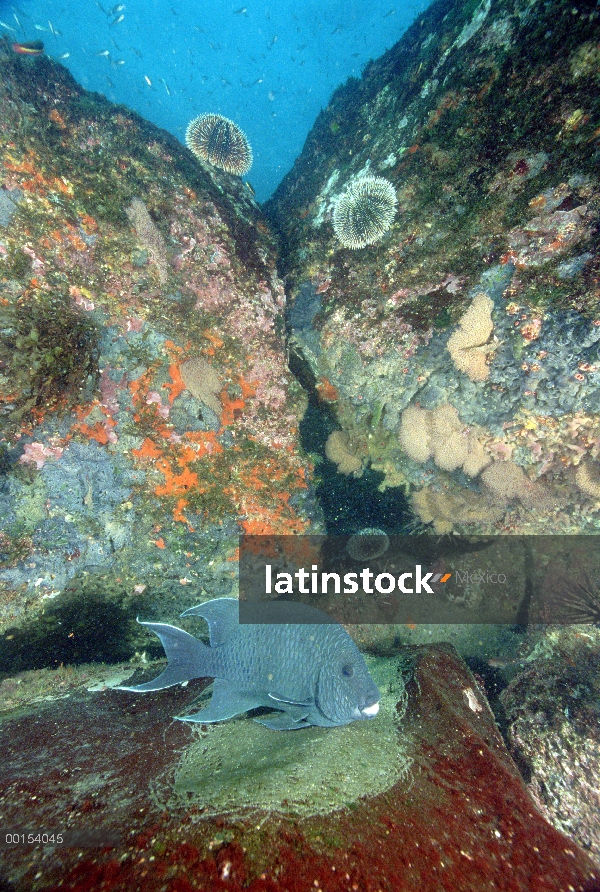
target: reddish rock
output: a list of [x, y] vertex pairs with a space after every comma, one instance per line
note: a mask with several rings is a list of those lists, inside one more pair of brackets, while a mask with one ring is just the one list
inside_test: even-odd
[[19, 850], [4, 853], [4, 875], [16, 891], [35, 889], [39, 892], [101, 890], [186, 892], [190, 890], [248, 890], [259, 892], [322, 890], [326, 892], [418, 892], [503, 890], [507, 892], [559, 892], [595, 889], [599, 873], [583, 850], [548, 824], [537, 809], [503, 743], [486, 700], [469, 671], [449, 646], [413, 648], [414, 677], [409, 686], [409, 704], [400, 729], [413, 764], [407, 776], [385, 793], [329, 815], [303, 819], [264, 814], [245, 819], [201, 818], [197, 805], [166, 813], [156, 804], [172, 782], [173, 770], [191, 731], [169, 719], [191, 699], [191, 691], [172, 691], [141, 699], [112, 691], [76, 698], [5, 723], [4, 757], [0, 771], [2, 824], [35, 827], [109, 828], [122, 833], [123, 845], [114, 849]]

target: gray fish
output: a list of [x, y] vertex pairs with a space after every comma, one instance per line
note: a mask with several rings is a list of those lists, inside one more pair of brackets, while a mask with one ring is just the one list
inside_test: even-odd
[[202, 616], [209, 625], [210, 647], [183, 630], [167, 624], [146, 622], [142, 623], [159, 637], [169, 661], [166, 669], [155, 680], [135, 686], [120, 686], [122, 690], [138, 692], [156, 691], [200, 677], [214, 677], [212, 697], [208, 706], [196, 714], [180, 717], [184, 721], [211, 723], [222, 721], [257, 707], [270, 707], [281, 711], [276, 717], [262, 717], [255, 720], [272, 729], [283, 730], [303, 728], [313, 725], [327, 727], [343, 725], [359, 719], [374, 718], [378, 711], [380, 694], [355, 643], [341, 625], [333, 622], [321, 611], [298, 603], [278, 601], [268, 603], [270, 624], [239, 624], [239, 601], [231, 598], [218, 598], [188, 609], [181, 616]]

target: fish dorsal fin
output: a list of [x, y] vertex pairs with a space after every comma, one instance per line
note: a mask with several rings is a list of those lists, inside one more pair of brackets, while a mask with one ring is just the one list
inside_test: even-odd
[[226, 643], [233, 635], [239, 631], [239, 603], [237, 599], [231, 598], [217, 598], [191, 608], [182, 613], [180, 617], [193, 616], [200, 616], [207, 621], [209, 628], [210, 643], [212, 647], [217, 647]]

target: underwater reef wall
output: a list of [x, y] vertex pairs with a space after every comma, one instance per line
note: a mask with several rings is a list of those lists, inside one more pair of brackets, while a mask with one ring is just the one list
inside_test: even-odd
[[[411, 890], [598, 890], [598, 869], [581, 845], [597, 851], [597, 823], [569, 800], [569, 820], [556, 820], [563, 796], [559, 760], [573, 757], [546, 723], [544, 758], [532, 759], [538, 692], [547, 678], [531, 660], [506, 697], [512, 753], [532, 765], [531, 796], [498, 731], [481, 682], [448, 645], [366, 656], [383, 697], [378, 721], [278, 734], [246, 718], [193, 729], [174, 720], [205, 687], [202, 679], [145, 697], [112, 689], [157, 656], [133, 621], [136, 614], [169, 620], [196, 600], [234, 593], [237, 534], [299, 532], [319, 527], [309, 488], [310, 468], [296, 441], [304, 397], [286, 367], [283, 287], [274, 267], [275, 244], [262, 216], [242, 182], [197, 161], [176, 140], [127, 111], [81, 89], [62, 68], [43, 56], [17, 57], [0, 41], [0, 503], [0, 703], [4, 747], [0, 767], [0, 815], [4, 826], [66, 828], [77, 840], [64, 848], [43, 843], [3, 851], [0, 886], [16, 890], [214, 890], [360, 892]], [[358, 476], [367, 460], [383, 471], [385, 485], [411, 488], [420, 518], [442, 532], [453, 522], [524, 526], [562, 490], [559, 524], [595, 529], [594, 282], [594, 133], [562, 96], [568, 64], [553, 73], [555, 131], [535, 141], [537, 118], [522, 137], [527, 153], [503, 145], [491, 123], [516, 126], [525, 113], [503, 111], [496, 81], [524, 63], [517, 49], [542, 13], [535, 4], [518, 8], [482, 5], [432, 7], [397, 49], [369, 69], [366, 79], [339, 92], [308, 141], [313, 147], [268, 208], [280, 227], [293, 304], [289, 318], [294, 346], [312, 366], [318, 393], [337, 413], [341, 429], [328, 437], [326, 452], [342, 474]], [[530, 407], [513, 362], [539, 341], [549, 347], [543, 411]], [[580, 35], [573, 78], [577, 108], [588, 109], [596, 44]], [[571, 367], [561, 359], [572, 337], [587, 358], [586, 387], [552, 392]], [[544, 471], [519, 439], [544, 426], [556, 459]], [[347, 190], [348, 182], [371, 158], [379, 159], [367, 184]], [[414, 121], [404, 123], [383, 77], [396, 84]], [[528, 89], [543, 95], [542, 52]], [[581, 160], [566, 179], [566, 165], [581, 137]], [[588, 528], [574, 514], [572, 494], [578, 493]], [[572, 11], [575, 32], [596, 22]], [[80, 838], [98, 831], [107, 844], [85, 845]], [[496, 177], [488, 207], [479, 188]], [[561, 707], [581, 697], [579, 677]], [[579, 449], [565, 462], [567, 435]], [[597, 766], [596, 750], [577, 770]], [[550, 803], [539, 792], [551, 778]], [[558, 687], [563, 666], [551, 663]]]
[[[598, 532], [600, 527], [600, 278], [598, 219], [600, 208], [600, 17], [596, 5], [524, 0], [483, 0], [479, 3], [442, 0], [422, 14], [397, 45], [338, 90], [315, 123], [299, 159], [264, 209], [278, 231], [289, 298], [288, 318], [292, 347], [310, 366], [318, 394], [332, 408], [357, 461], [382, 473], [381, 488], [403, 485], [410, 494], [417, 521], [437, 532]], [[397, 208], [387, 194], [382, 178], [395, 190]]]
[[[245, 183], [198, 160], [170, 135], [77, 85], [63, 67], [44, 56], [18, 56], [0, 42], [0, 422], [0, 628], [29, 625], [26, 668], [74, 661], [84, 653], [114, 659], [131, 652], [131, 642], [94, 647], [112, 612], [114, 636], [122, 608], [131, 617], [160, 603], [171, 618], [196, 599], [234, 592], [238, 533], [298, 533], [307, 527], [308, 464], [296, 443], [304, 396], [285, 364], [284, 291], [276, 271], [273, 239]], [[41, 605], [46, 605], [43, 636], [53, 632], [55, 655], [34, 652], [42, 629], [34, 620]], [[0, 657], [2, 670], [23, 647], [12, 634]], [[59, 634], [64, 610], [80, 619], [72, 636]]]

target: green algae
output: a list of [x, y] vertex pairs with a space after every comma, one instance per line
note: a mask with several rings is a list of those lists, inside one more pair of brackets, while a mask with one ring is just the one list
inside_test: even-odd
[[13, 294], [8, 295], [0, 307], [0, 359], [7, 385], [14, 394], [12, 402], [14, 407], [8, 417], [9, 423], [18, 424], [35, 409], [70, 408], [80, 400], [84, 391], [97, 376], [98, 331], [92, 321], [73, 309], [69, 297], [61, 291], [54, 290], [47, 293], [36, 293], [33, 299], [24, 304]]
[[411, 765], [406, 741], [398, 728], [405, 702], [406, 663], [401, 657], [381, 658], [366, 656], [367, 665], [382, 693], [379, 715], [373, 720], [356, 722], [337, 728], [312, 728], [291, 732], [274, 732], [244, 717], [223, 723], [195, 728], [194, 741], [184, 753], [176, 770], [173, 793], [166, 807], [170, 809], [184, 805], [200, 807], [204, 816], [217, 815], [239, 816], [257, 810], [304, 816], [323, 814], [351, 807], [361, 799], [385, 792], [409, 771]]
[[27, 558], [33, 549], [33, 545], [32, 540], [29, 534], [30, 530], [25, 529], [24, 525], [18, 524], [14, 524], [10, 530], [0, 530], [0, 568], [4, 569], [14, 567]]

